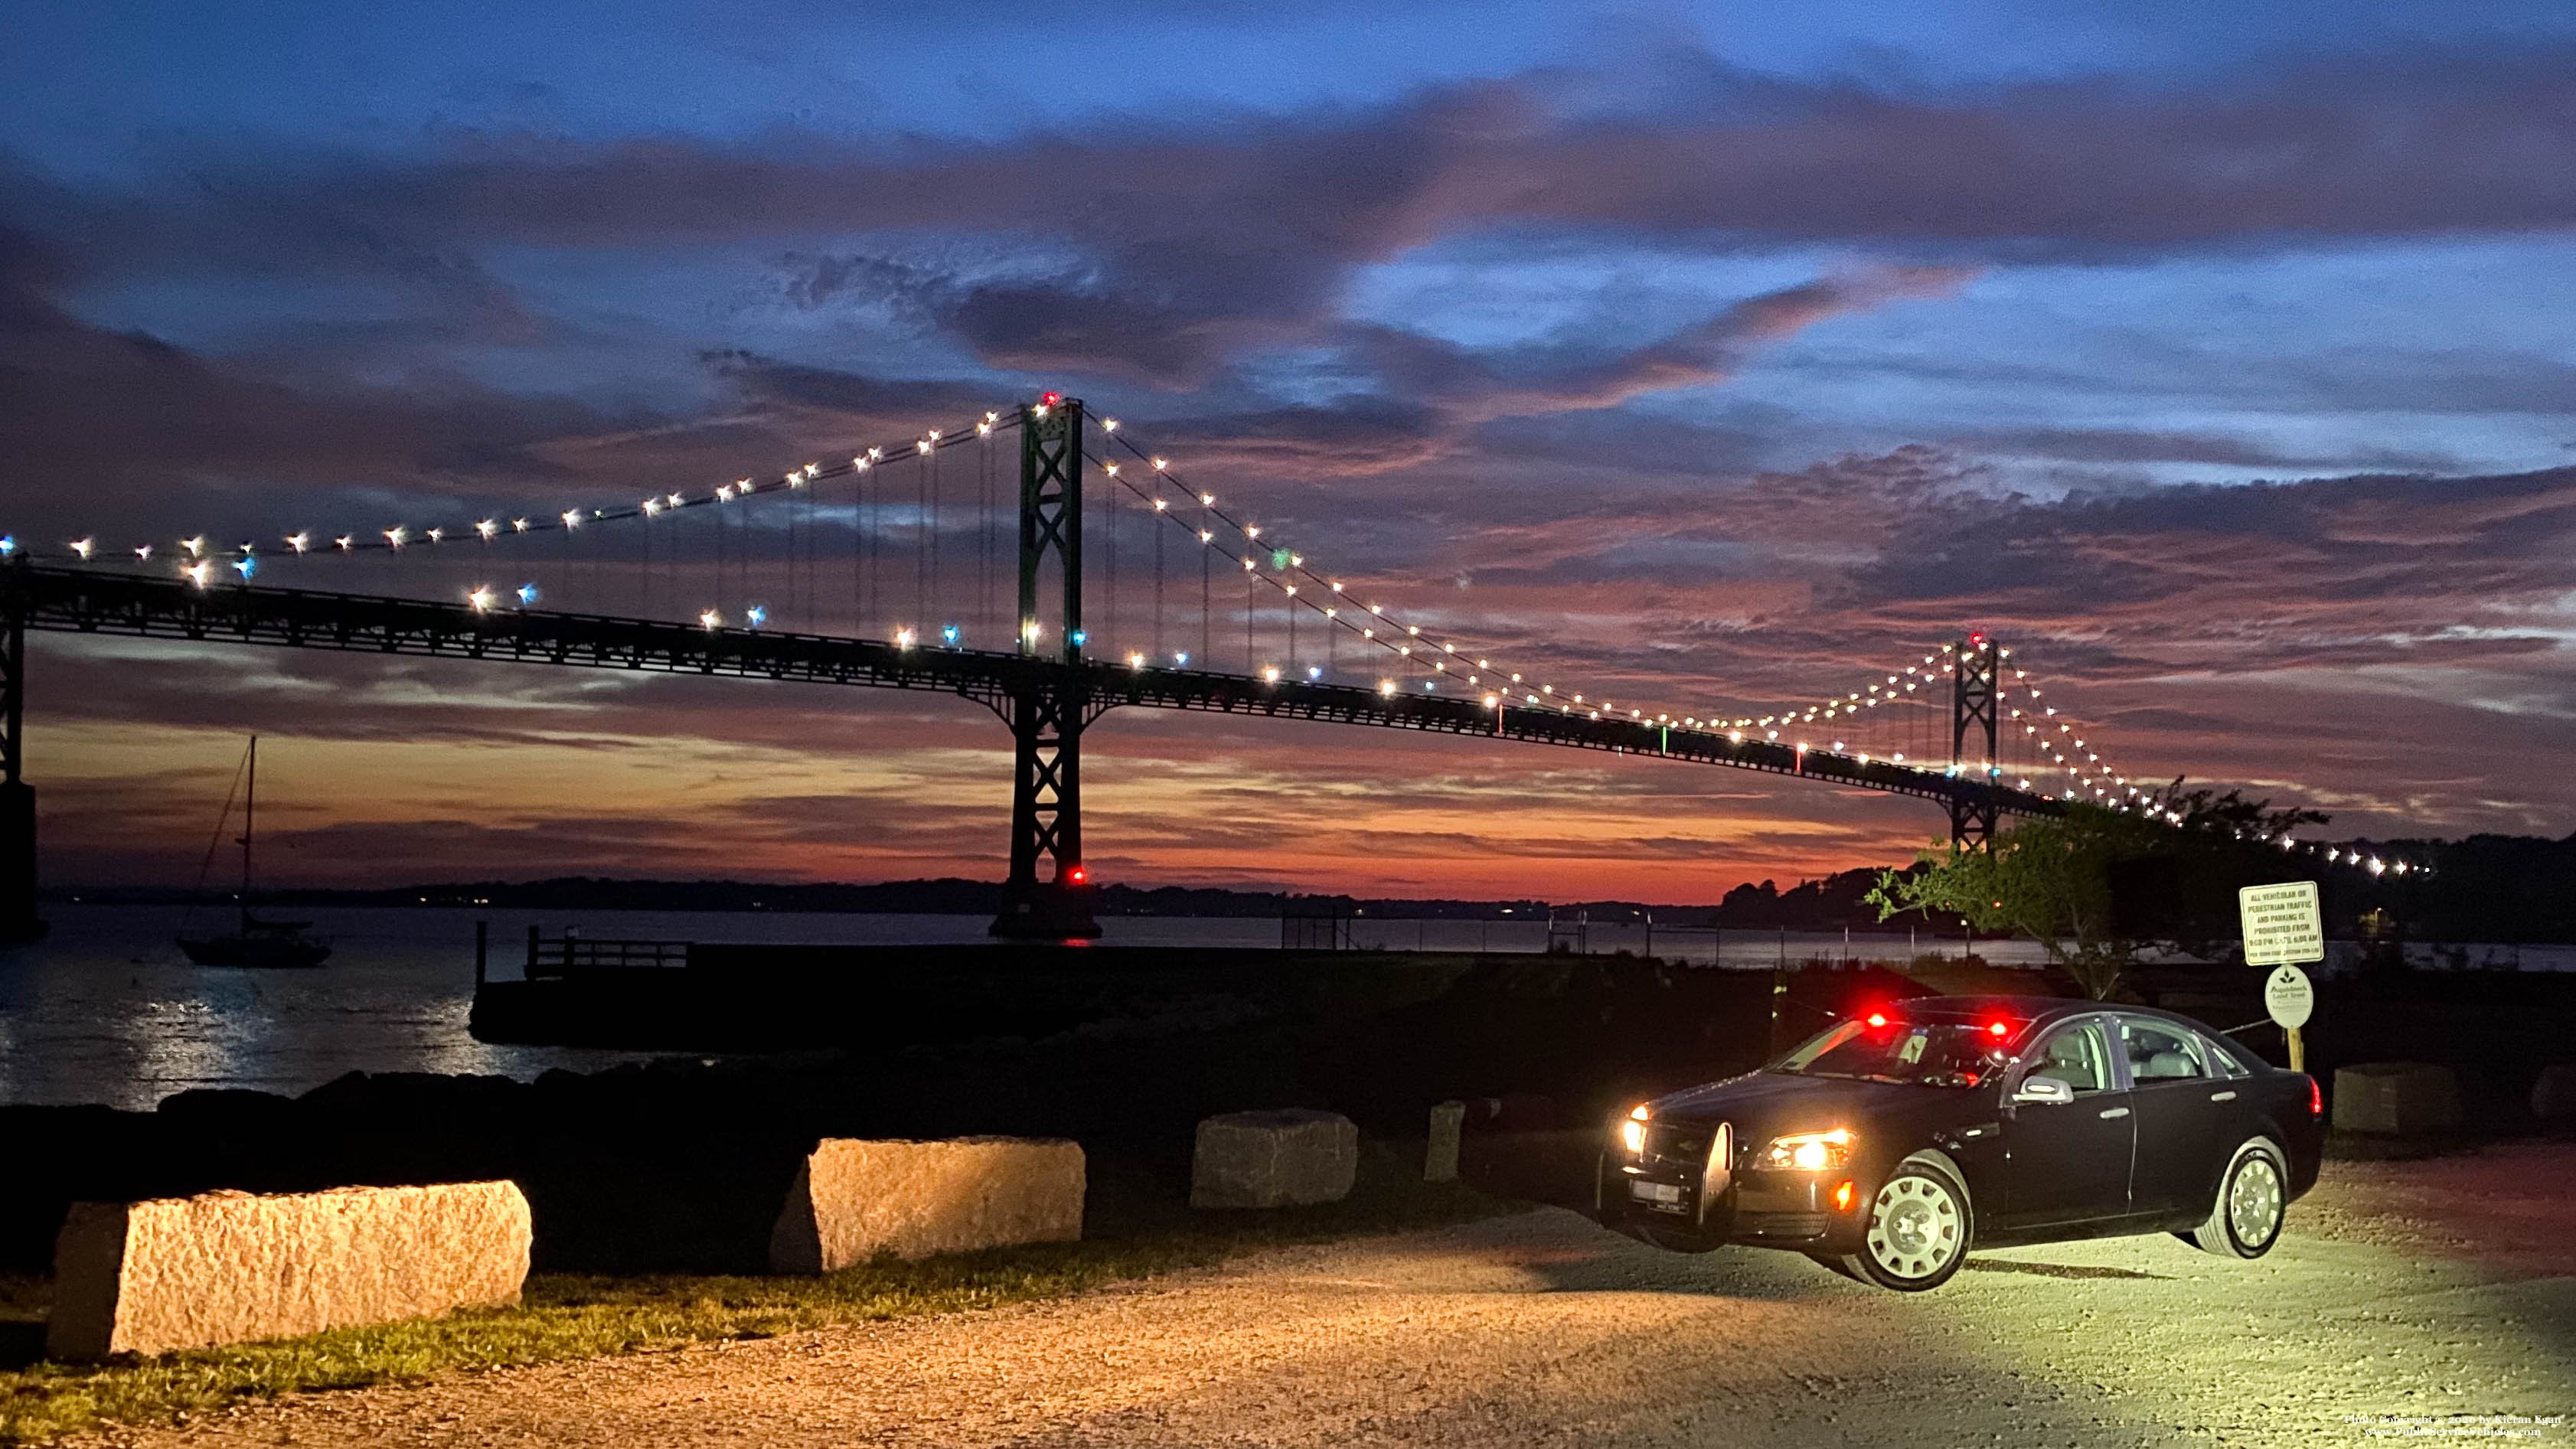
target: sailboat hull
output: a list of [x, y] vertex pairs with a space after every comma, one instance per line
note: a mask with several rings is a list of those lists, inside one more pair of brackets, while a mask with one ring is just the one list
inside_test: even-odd
[[331, 954], [331, 946], [309, 940], [247, 936], [222, 936], [203, 938], [179, 938], [177, 944], [193, 963], [203, 966], [286, 969], [320, 967]]

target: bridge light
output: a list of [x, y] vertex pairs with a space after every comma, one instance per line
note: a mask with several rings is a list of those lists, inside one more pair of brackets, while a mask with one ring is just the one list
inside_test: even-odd
[[85, 561], [91, 558], [95, 546], [93, 538], [83, 538], [72, 541], [69, 545], [80, 558]]
[[[153, 546], [149, 544], [137, 546], [134, 552], [139, 561], [148, 562], [153, 551]], [[0, 553], [5, 553], [9, 550], [0, 550]]]
[[[1213, 507], [1215, 501], [1215, 494], [1202, 492], [1199, 496], [1199, 500], [1204, 507]], [[1161, 466], [1158, 462], [1157, 467]]]
[[703, 629], [712, 631], [720, 627], [723, 621], [720, 612], [711, 608], [703, 611], [699, 616], [699, 621]]
[[1246, 525], [1243, 530], [1247, 538], [1257, 539], [1261, 533], [1261, 528], [1256, 525]]
[[992, 419], [988, 417], [978, 422], [977, 427], [978, 436], [985, 436], [991, 433], [994, 425]]
[[1310, 681], [1319, 681], [1323, 672], [1320, 666], [1310, 666], [1307, 671], [1307, 676]]
[[523, 608], [532, 605], [541, 597], [540, 589], [534, 582], [521, 585], [515, 592]]
[[899, 649], [908, 650], [914, 647], [916, 636], [914, 629], [907, 627], [896, 630], [894, 641]]
[[[403, 548], [408, 536], [407, 530], [400, 525], [383, 530], [383, 535], [388, 541], [391, 548], [397, 551]], [[192, 554], [199, 552], [198, 547], [192, 546], [191, 550]]]
[[563, 523], [567, 529], [577, 528], [582, 520], [579, 509], [565, 511], [561, 516]]
[[1902, 752], [1892, 754], [1891, 758], [1894, 763], [1903, 764], [1906, 758]]
[[1247, 557], [1241, 561], [1242, 567], [1245, 571], [1250, 572], [1255, 570], [1257, 566], [1254, 559]]
[[1212, 542], [1213, 535], [1211, 531], [1201, 530], [1198, 535], [1202, 543], [1205, 544]]
[[1140, 652], [1131, 652], [1127, 657], [1127, 661], [1131, 669], [1140, 669], [1144, 667], [1146, 657]]
[[1330, 584], [1331, 590], [1337, 594], [1343, 592], [1343, 585], [1340, 581], [1335, 581]]
[[201, 589], [207, 586], [211, 565], [207, 562], [201, 560], [182, 567], [181, 572], [192, 584]]
[[0, 535], [0, 557], [13, 556], [18, 548], [18, 542], [13, 535]]
[[258, 566], [256, 558], [245, 554], [243, 557], [235, 561], [231, 565], [245, 582], [255, 574]]
[[295, 553], [302, 554], [308, 550], [311, 540], [310, 531], [301, 531], [293, 535], [287, 536], [284, 540]]
[[925, 456], [932, 452], [935, 445], [933, 439], [925, 438], [916, 442], [917, 453]]
[[746, 611], [746, 617], [749, 627], [757, 629], [764, 625], [768, 617], [768, 612], [764, 605], [752, 605]]
[[1497, 708], [1500, 702], [1497, 696], [1492, 694], [1486, 694], [1483, 699], [1484, 708], [1492, 709]]
[[182, 540], [182, 545], [192, 558], [202, 556], [205, 550], [206, 540], [204, 535], [199, 535], [190, 539]]
[[513, 518], [512, 524], [514, 532], [524, 533], [530, 530], [531, 524], [529, 518]]
[[1169, 499], [1157, 498], [1153, 502], [1153, 508], [1158, 513], [1167, 511], [1169, 506]]
[[497, 601], [497, 595], [487, 586], [478, 586], [467, 595], [468, 602], [477, 613], [489, 612]]
[[1087, 643], [1087, 631], [1081, 630], [1075, 630], [1070, 632], [1067, 637], [1069, 646], [1079, 648]]
[[1523, 678], [1522, 674], [1515, 672], [1510, 677], [1512, 683], [1521, 683]]
[[1185, 651], [1175, 653], [1175, 667], [1184, 667], [1188, 666], [1190, 655]]
[[944, 642], [952, 648], [958, 644], [961, 636], [960, 627], [954, 624], [944, 625], [941, 631]]
[[1103, 418], [1102, 423], [1103, 432], [1114, 433], [1119, 428], [1119, 421], [1114, 418]]
[[1275, 684], [1279, 680], [1281, 672], [1276, 666], [1266, 666], [1260, 671], [1265, 682]]

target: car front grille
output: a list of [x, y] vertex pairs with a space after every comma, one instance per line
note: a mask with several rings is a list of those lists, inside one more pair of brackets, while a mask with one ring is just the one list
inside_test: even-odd
[[1796, 1239], [1810, 1238], [1823, 1234], [1827, 1225], [1827, 1215], [1819, 1212], [1775, 1212], [1746, 1211], [1737, 1213], [1735, 1229], [1739, 1235]]
[[1645, 1155], [1649, 1166], [1697, 1172], [1705, 1166], [1713, 1128], [1686, 1124], [1650, 1123], [1646, 1136]]

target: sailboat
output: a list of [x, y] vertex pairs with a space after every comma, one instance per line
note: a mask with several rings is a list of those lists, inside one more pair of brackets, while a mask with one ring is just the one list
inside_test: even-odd
[[[331, 953], [330, 942], [310, 935], [310, 923], [258, 919], [248, 906], [253, 878], [257, 757], [257, 736], [249, 740], [245, 762], [244, 829], [238, 841], [242, 854], [238, 925], [232, 933], [205, 936], [181, 935], [176, 940], [181, 950], [197, 965], [262, 968], [301, 968], [321, 966]], [[224, 820], [219, 820], [216, 834], [219, 842]], [[210, 866], [214, 849], [210, 845], [207, 862]], [[204, 872], [202, 868], [198, 885], [202, 891]], [[227, 799], [225, 819], [231, 810]]]

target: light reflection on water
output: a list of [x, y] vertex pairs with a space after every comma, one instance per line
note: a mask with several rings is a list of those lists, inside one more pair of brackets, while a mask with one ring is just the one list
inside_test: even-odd
[[[54, 932], [43, 944], [0, 954], [0, 1103], [99, 1103], [141, 1110], [184, 1088], [238, 1088], [299, 1093], [352, 1070], [507, 1075], [525, 1080], [550, 1067], [592, 1069], [643, 1055], [605, 1050], [484, 1045], [469, 1036], [475, 920], [490, 921], [494, 975], [513, 976], [531, 923], [555, 933], [570, 923], [592, 938], [803, 943], [913, 944], [984, 941], [984, 916], [643, 912], [534, 913], [485, 909], [297, 909], [335, 942], [334, 958], [320, 971], [257, 971], [191, 966], [174, 946], [183, 908], [55, 904], [48, 909]], [[1722, 943], [1725, 966], [1754, 968], [1846, 953], [1842, 934], [1658, 929], [1650, 942], [1656, 955], [1705, 963]], [[1355, 945], [1398, 949], [1540, 951], [1548, 943], [1545, 922], [1360, 920], [1348, 924]], [[1104, 920], [1105, 944], [1264, 948], [1281, 942], [1276, 918], [1116, 918]], [[1847, 950], [1862, 959], [1901, 960], [1914, 951], [1957, 954], [1957, 939], [1853, 936]], [[1595, 952], [1650, 949], [1643, 927], [1592, 924], [1587, 945]], [[1978, 942], [1978, 954], [2001, 965], [2038, 960], [2033, 942]], [[2531, 947], [2525, 965], [2565, 967], [2576, 950]]]

